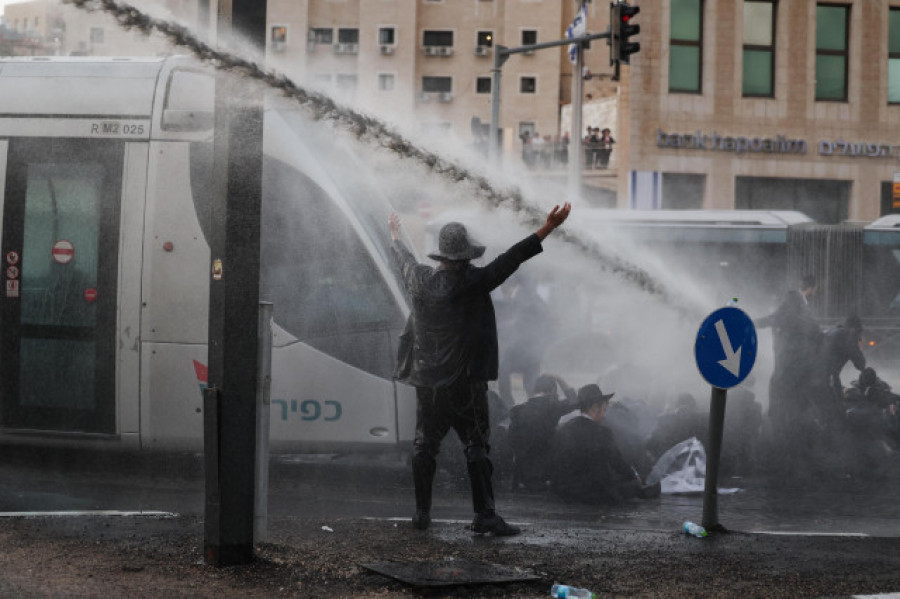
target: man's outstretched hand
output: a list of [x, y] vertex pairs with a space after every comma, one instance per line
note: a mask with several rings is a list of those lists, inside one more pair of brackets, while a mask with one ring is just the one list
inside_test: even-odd
[[571, 210], [571, 204], [567, 202], [560, 207], [559, 205], [554, 206], [548, 214], [544, 225], [536, 232], [541, 240], [545, 239], [548, 235], [565, 221], [568, 217]]

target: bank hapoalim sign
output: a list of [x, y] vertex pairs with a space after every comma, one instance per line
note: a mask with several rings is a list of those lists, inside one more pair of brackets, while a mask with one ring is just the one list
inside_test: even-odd
[[[661, 148], [724, 152], [730, 152], [738, 155], [753, 154], [782, 154], [807, 155], [808, 145], [806, 139], [790, 138], [784, 134], [771, 137], [721, 135], [717, 132], [705, 133], [699, 130], [694, 133], [668, 133], [658, 128], [657, 133], [657, 147]], [[867, 142], [853, 142], [838, 140], [819, 140], [816, 145], [818, 154], [822, 156], [840, 156], [866, 158], [900, 158], [900, 144], [871, 143]]]

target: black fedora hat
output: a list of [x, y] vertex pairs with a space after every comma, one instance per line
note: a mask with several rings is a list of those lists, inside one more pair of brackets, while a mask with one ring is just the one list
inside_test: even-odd
[[429, 254], [429, 258], [440, 261], [462, 261], [475, 259], [484, 255], [485, 247], [474, 242], [469, 236], [465, 226], [458, 222], [449, 222], [442, 227], [439, 234], [438, 252]]
[[599, 386], [595, 384], [588, 384], [578, 390], [578, 400], [579, 406], [582, 410], [586, 410], [592, 405], [596, 403], [603, 403], [609, 400], [615, 393], [603, 394]]

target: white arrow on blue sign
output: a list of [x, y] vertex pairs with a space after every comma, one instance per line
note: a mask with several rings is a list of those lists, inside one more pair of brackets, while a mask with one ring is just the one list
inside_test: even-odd
[[749, 374], [755, 362], [757, 351], [757, 337], [755, 327], [747, 314], [738, 308], [729, 306], [717, 310], [706, 317], [699, 329], [694, 350], [697, 366], [704, 379], [713, 386], [723, 389], [731, 388], [741, 383]]

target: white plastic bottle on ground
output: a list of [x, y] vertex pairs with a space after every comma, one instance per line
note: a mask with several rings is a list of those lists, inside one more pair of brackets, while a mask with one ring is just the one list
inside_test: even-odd
[[594, 593], [586, 589], [573, 587], [568, 585], [554, 584], [551, 589], [551, 597], [558, 599], [571, 599], [575, 598], [580, 599], [597, 599], [597, 595]]
[[706, 537], [708, 533], [704, 527], [698, 524], [688, 521], [683, 524], [683, 529], [686, 534], [689, 534], [699, 538]]

